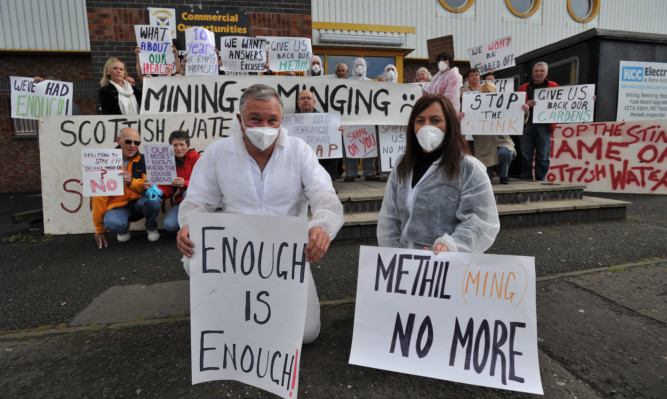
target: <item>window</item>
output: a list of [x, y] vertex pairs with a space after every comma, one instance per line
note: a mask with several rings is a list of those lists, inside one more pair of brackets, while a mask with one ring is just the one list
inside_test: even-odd
[[567, 2], [568, 10], [572, 18], [578, 22], [585, 23], [589, 22], [598, 14], [600, 6], [600, 0], [568, 0]]
[[578, 84], [579, 76], [579, 72], [578, 68], [579, 64], [579, 57], [573, 57], [550, 63], [549, 62], [548, 75], [548, 79], [557, 83], [561, 86], [574, 84]]
[[533, 15], [538, 9], [540, 5], [540, 0], [505, 0], [508, 7], [511, 12], [515, 15], [522, 18], [527, 18]]
[[366, 50], [362, 53], [355, 53], [352, 49], [345, 50], [338, 48], [334, 49], [330, 48], [319, 48], [314, 50], [314, 53], [322, 59], [324, 71], [325, 75], [335, 76], [336, 67], [340, 63], [346, 64], [348, 68], [348, 77], [352, 76], [352, 70], [354, 66], [354, 59], [361, 57], [365, 59], [367, 68], [366, 76], [373, 80], [378, 80], [383, 73], [386, 65], [391, 64], [395, 66], [399, 76], [398, 82], [403, 82], [403, 51], [395, 51], [371, 49]]
[[474, 0], [440, 0], [441, 5], [447, 10], [451, 12], [457, 13], [461, 13], [465, 11], [472, 6]]

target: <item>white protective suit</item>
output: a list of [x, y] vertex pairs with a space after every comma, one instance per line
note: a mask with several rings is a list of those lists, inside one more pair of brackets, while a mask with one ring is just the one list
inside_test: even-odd
[[[384, 70], [383, 75], [385, 78], [385, 82], [398, 83], [398, 75], [396, 67], [392, 64], [389, 64], [385, 66]], [[389, 70], [392, 70], [394, 73], [393, 79], [389, 79], [388, 75], [387, 74]]]
[[[188, 225], [188, 216], [194, 212], [213, 212], [220, 206], [223, 212], [240, 214], [307, 217], [310, 204], [312, 216], [307, 228], [318, 226], [325, 230], [332, 241], [343, 224], [343, 207], [332, 185], [330, 176], [319, 164], [315, 153], [302, 139], [289, 136], [286, 129], [282, 128], [270, 159], [263, 172], [247, 152], [238, 121], [234, 120], [231, 136], [215, 142], [208, 146], [194, 168], [189, 183], [188, 194], [180, 205], [178, 222], [182, 226]], [[319, 335], [320, 323], [320, 307], [312, 274], [309, 267], [307, 273], [309, 282], [304, 343], [312, 342]]]
[[434, 162], [414, 188], [411, 187], [412, 173], [400, 184], [395, 168], [391, 172], [379, 216], [377, 228], [378, 245], [385, 247], [422, 249], [426, 247], [432, 248], [436, 244], [442, 242], [453, 252], [462, 252], [483, 253], [492, 245], [500, 228], [499, 217], [491, 185], [484, 166], [474, 157], [466, 155], [461, 163], [461, 170], [459, 176], [453, 179], [447, 179], [438, 167], [440, 160]]
[[[347, 79], [356, 80], [373, 80], [366, 76], [367, 70], [366, 61], [362, 58], [356, 58], [354, 62], [354, 65], [351, 71], [351, 76]], [[357, 71], [357, 66], [362, 66], [363, 68], [363, 72], [361, 75], [357, 74], [356, 69]]]

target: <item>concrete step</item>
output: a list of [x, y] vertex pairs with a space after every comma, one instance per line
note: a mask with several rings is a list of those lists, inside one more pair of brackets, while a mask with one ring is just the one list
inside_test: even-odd
[[[517, 226], [542, 225], [553, 223], [584, 222], [614, 219], [622, 219], [626, 217], [628, 202], [594, 197], [584, 196], [580, 199], [572, 199], [513, 204], [498, 204], [498, 210], [502, 228]], [[371, 238], [376, 236], [377, 219], [379, 211], [345, 213], [343, 227], [335, 239], [346, 239]]]

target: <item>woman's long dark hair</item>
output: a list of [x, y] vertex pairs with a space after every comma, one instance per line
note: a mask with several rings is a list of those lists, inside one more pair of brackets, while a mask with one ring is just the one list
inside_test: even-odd
[[414, 130], [414, 126], [417, 116], [434, 103], [439, 103], [443, 109], [446, 125], [445, 138], [442, 146], [434, 151], [440, 156], [444, 155], [439, 167], [447, 178], [453, 178], [459, 174], [461, 162], [465, 154], [470, 154], [467, 143], [461, 134], [460, 123], [455, 110], [450, 101], [444, 96], [440, 94], [429, 94], [421, 97], [415, 104], [411, 113], [407, 127], [406, 138], [406, 148], [402, 158], [397, 167], [398, 180], [401, 182], [408, 177], [410, 173], [414, 168], [418, 158], [424, 154], [423, 150], [419, 144]]

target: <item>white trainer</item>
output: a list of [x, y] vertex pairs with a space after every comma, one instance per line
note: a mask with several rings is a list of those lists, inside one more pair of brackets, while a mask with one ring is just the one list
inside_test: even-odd
[[152, 230], [147, 230], [148, 240], [151, 241], [157, 241], [160, 237], [160, 233], [156, 230], [150, 231]]
[[117, 238], [118, 242], [126, 242], [130, 240], [131, 236], [130, 232], [128, 231], [127, 233], [119, 234], [117, 234]]

